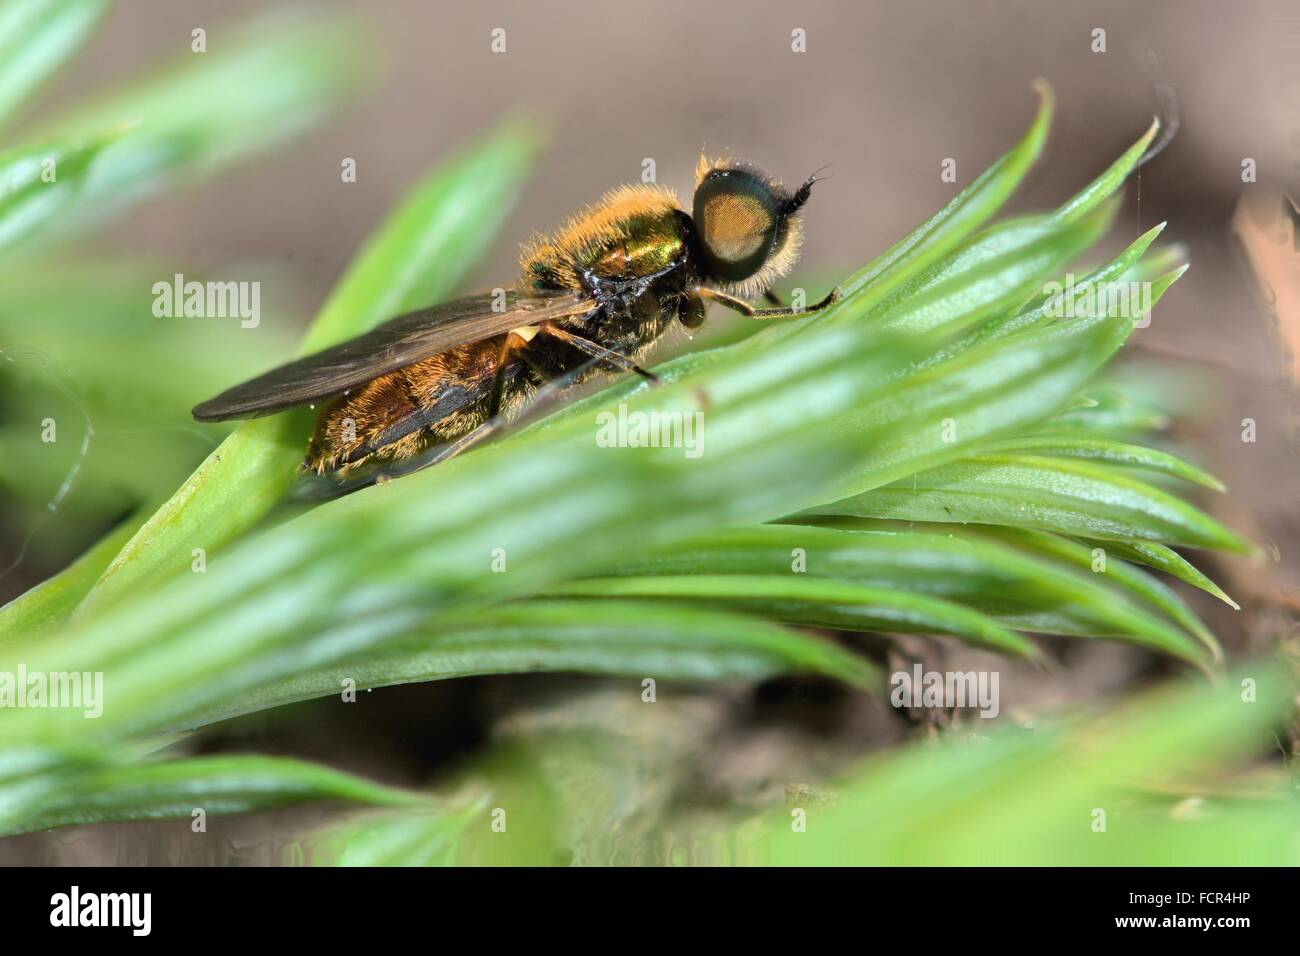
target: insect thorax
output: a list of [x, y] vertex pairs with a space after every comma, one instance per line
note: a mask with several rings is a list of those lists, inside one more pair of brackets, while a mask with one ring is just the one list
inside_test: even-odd
[[621, 187], [606, 194], [600, 201], [569, 219], [551, 234], [536, 237], [525, 246], [520, 259], [524, 285], [537, 292], [589, 289], [584, 276], [613, 280], [630, 280], [660, 273], [684, 259], [688, 238], [685, 216], [671, 191], [652, 184]]

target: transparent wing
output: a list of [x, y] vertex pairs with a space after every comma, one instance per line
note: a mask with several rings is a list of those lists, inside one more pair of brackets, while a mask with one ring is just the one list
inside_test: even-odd
[[550, 297], [527, 297], [506, 289], [504, 307], [494, 293], [484, 293], [399, 316], [352, 340], [284, 365], [234, 387], [192, 409], [198, 421], [215, 421], [258, 416], [331, 397], [389, 372], [458, 346], [473, 343], [542, 321], [585, 314], [597, 306], [588, 295], [573, 293]]

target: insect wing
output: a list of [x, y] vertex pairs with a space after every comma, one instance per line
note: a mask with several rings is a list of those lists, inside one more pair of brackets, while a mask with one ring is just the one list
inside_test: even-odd
[[198, 421], [216, 421], [257, 416], [332, 397], [389, 372], [458, 346], [469, 344], [547, 320], [586, 314], [597, 306], [589, 296], [574, 293], [551, 297], [525, 297], [507, 289], [503, 304], [500, 293], [485, 293], [401, 315], [358, 337], [284, 365], [234, 387], [192, 409]]

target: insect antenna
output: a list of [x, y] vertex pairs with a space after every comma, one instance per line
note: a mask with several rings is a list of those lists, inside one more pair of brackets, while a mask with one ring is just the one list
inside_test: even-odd
[[817, 182], [831, 178], [827, 176], [818, 175], [831, 166], [828, 164], [814, 171], [795, 192], [786, 205], [785, 210], [786, 214], [793, 213], [803, 206], [810, 198], [812, 186]]

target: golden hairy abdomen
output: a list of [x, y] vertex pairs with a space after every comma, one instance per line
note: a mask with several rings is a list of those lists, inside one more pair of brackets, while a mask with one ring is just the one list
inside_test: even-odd
[[524, 284], [539, 288], [571, 289], [582, 288], [579, 272], [584, 268], [603, 278], [644, 276], [664, 269], [679, 257], [685, 239], [678, 217], [680, 207], [673, 191], [653, 184], [623, 186], [606, 194], [596, 203], [572, 217], [551, 233], [537, 236], [524, 246], [521, 256], [521, 270]]
[[[389, 428], [437, 402], [444, 389], [451, 385], [467, 386], [491, 381], [503, 336], [449, 350], [375, 378], [335, 401], [320, 413], [308, 450], [305, 467], [320, 474], [338, 468], [344, 461], [370, 445]], [[412, 433], [382, 448], [378, 457], [400, 459], [416, 454], [431, 437], [452, 438], [481, 423], [486, 416], [482, 399], [424, 429]], [[357, 459], [353, 467], [367, 459]]]

